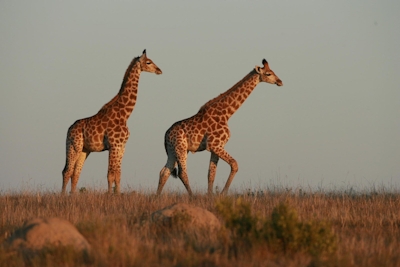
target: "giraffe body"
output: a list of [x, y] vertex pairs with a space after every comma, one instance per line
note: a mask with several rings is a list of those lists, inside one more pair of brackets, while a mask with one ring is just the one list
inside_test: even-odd
[[127, 126], [127, 121], [133, 110], [136, 103], [139, 79], [140, 75], [142, 71], [159, 74], [163, 72], [147, 57], [145, 49], [142, 55], [133, 59], [126, 72], [119, 92], [116, 96], [103, 106], [96, 115], [76, 121], [68, 130], [66, 142], [66, 163], [63, 172], [63, 179], [62, 192], [65, 193], [68, 182], [71, 178], [71, 193], [76, 192], [76, 187], [84, 162], [91, 152], [109, 151], [109, 159], [107, 179], [108, 179], [108, 192], [112, 193], [112, 185], [115, 184], [115, 192], [120, 193], [120, 187], [121, 165], [125, 149], [125, 145], [129, 137], [129, 130]]
[[221, 193], [226, 193], [234, 177], [238, 170], [238, 165], [236, 161], [224, 148], [230, 137], [230, 131], [228, 125], [228, 120], [244, 102], [260, 81], [282, 86], [282, 82], [269, 67], [267, 62], [264, 58], [262, 68], [257, 66], [247, 75], [240, 81], [231, 88], [217, 97], [209, 101], [201, 107], [197, 114], [191, 117], [175, 123], [168, 129], [165, 135], [165, 147], [168, 158], [166, 164], [160, 172], [159, 184], [157, 194], [160, 194], [167, 180], [171, 174], [180, 178], [190, 195], [192, 195], [192, 191], [189, 184], [186, 165], [187, 155], [189, 151], [193, 153], [208, 150], [211, 154], [208, 176], [208, 193], [211, 194], [212, 192], [218, 161], [220, 157], [231, 166], [231, 171], [227, 181]]

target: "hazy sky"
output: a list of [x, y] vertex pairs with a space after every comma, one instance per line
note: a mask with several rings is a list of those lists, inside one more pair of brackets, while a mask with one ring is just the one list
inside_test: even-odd
[[[388, 188], [400, 188], [400, 1], [348, 1], [0, 1], [0, 135], [0, 191], [29, 189], [61, 191], [62, 173], [65, 162], [65, 142], [67, 129], [75, 120], [93, 115], [118, 92], [125, 71], [131, 60], [147, 48], [147, 54], [163, 71], [163, 75], [141, 73], [137, 104], [128, 122], [131, 133], [122, 165], [122, 190], [156, 190], [160, 171], [167, 159], [163, 144], [165, 131], [175, 122], [194, 115], [205, 102], [225, 91], [241, 79], [265, 58], [285, 85], [281, 87], [261, 83], [230, 120], [231, 138], [225, 148], [238, 161], [239, 169], [230, 189], [257, 188], [272, 185], [309, 188], [369, 188], [382, 185]], [[78, 186], [106, 190], [108, 152], [92, 153], [85, 163]], [[209, 155], [206, 151], [188, 156], [189, 180], [194, 190], [206, 191]], [[220, 160], [215, 185], [222, 188], [229, 174], [229, 165]], [[170, 177], [165, 190], [184, 190], [182, 183]]]

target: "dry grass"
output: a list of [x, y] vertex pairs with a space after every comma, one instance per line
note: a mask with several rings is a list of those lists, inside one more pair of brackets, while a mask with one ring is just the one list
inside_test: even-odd
[[160, 197], [144, 192], [126, 192], [119, 196], [89, 190], [72, 196], [63, 196], [58, 193], [0, 193], [0, 244], [27, 220], [37, 217], [58, 217], [66, 219], [73, 223], [88, 240], [95, 252], [90, 257], [82, 258], [74, 255], [73, 251], [57, 249], [28, 258], [5, 248], [0, 248], [0, 266], [400, 266], [400, 194], [385, 192], [348, 193], [342, 192], [307, 193], [301, 192], [292, 193], [281, 190], [268, 190], [262, 193], [233, 194], [228, 197], [235, 199], [239, 197], [250, 205], [252, 213], [259, 217], [270, 217], [273, 209], [281, 203], [285, 203], [296, 210], [300, 220], [328, 221], [332, 225], [338, 240], [337, 250], [334, 254], [316, 258], [301, 252], [285, 254], [273, 252], [262, 243], [249, 249], [245, 247], [238, 247], [234, 253], [229, 249], [230, 237], [226, 230], [216, 234], [182, 231], [178, 228], [164, 228], [143, 223], [152, 212], [177, 202], [195, 205], [206, 209], [218, 215], [216, 204], [222, 198], [217, 196], [196, 195], [191, 199], [185, 194], [165, 194]]

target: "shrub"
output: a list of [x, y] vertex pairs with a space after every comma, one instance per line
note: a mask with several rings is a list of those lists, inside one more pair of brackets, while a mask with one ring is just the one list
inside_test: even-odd
[[256, 225], [258, 221], [258, 218], [252, 215], [251, 208], [249, 204], [245, 202], [240, 198], [237, 199], [234, 205], [231, 199], [226, 198], [220, 201], [216, 204], [217, 211], [221, 214], [225, 221], [226, 228], [231, 230], [233, 238], [239, 238], [241, 239], [250, 237], [256, 229]]
[[313, 256], [319, 256], [325, 253], [333, 253], [336, 249], [337, 240], [330, 224], [324, 221], [317, 221], [313, 220], [302, 222], [299, 219], [296, 211], [285, 204], [282, 203], [273, 209], [270, 220], [266, 220], [263, 226], [262, 235], [272, 249], [276, 251], [283, 251], [284, 253], [293, 252], [304, 251]]
[[270, 218], [260, 218], [251, 212], [250, 204], [245, 202], [240, 197], [235, 203], [230, 199], [224, 199], [218, 202], [216, 206], [217, 210], [224, 219], [226, 228], [231, 234], [231, 242], [230, 249], [234, 249], [244, 243], [249, 247], [259, 244], [265, 244], [271, 252], [288, 254], [289, 253], [305, 252], [314, 257], [319, 257], [325, 254], [331, 254], [336, 250], [337, 244], [337, 239], [329, 223], [322, 221], [318, 221], [312, 220], [303, 222], [299, 220], [296, 210], [286, 204], [282, 203], [274, 208]]

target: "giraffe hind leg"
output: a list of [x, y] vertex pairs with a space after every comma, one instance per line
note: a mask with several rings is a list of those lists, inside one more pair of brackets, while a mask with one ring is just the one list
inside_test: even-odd
[[208, 182], [208, 193], [210, 196], [213, 192], [213, 185], [215, 178], [217, 166], [219, 158], [215, 153], [211, 152], [210, 163], [209, 163]]
[[178, 178], [178, 175], [179, 171], [177, 162], [176, 161], [173, 169], [171, 172], [171, 174], [174, 178]]
[[89, 155], [91, 153], [84, 150], [85, 151], [80, 152], [75, 163], [74, 170], [71, 180], [71, 193], [75, 193], [76, 192], [76, 188], [80, 175], [81, 171], [85, 161]]
[[75, 164], [78, 158], [78, 155], [75, 150], [72, 144], [70, 144], [67, 146], [66, 157], [66, 163], [64, 168], [62, 172], [63, 177], [62, 192], [63, 193], [67, 192], [66, 191], [67, 185], [70, 179], [71, 179], [74, 172], [75, 166]]
[[163, 188], [170, 175], [173, 175], [176, 179], [177, 177], [177, 170], [176, 166], [177, 164], [176, 157], [172, 154], [174, 153], [170, 153], [169, 155], [168, 153], [168, 159], [166, 165], [161, 169], [159, 177], [159, 182], [157, 191], [157, 195], [160, 195]]
[[178, 168], [179, 168], [178, 172], [178, 176], [181, 180], [188, 192], [191, 197], [193, 194], [191, 189], [189, 183], [188, 177], [186, 164], [187, 156], [187, 151], [184, 152], [186, 153], [177, 153]]

